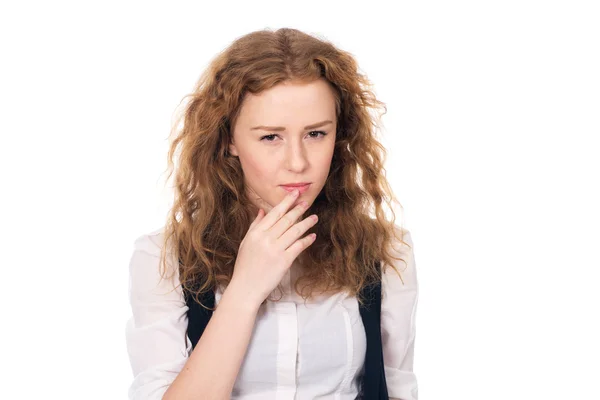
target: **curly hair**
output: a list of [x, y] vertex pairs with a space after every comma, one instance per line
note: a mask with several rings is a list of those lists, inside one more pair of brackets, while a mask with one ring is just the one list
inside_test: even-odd
[[[381, 279], [382, 269], [377, 266], [392, 266], [404, 282], [392, 259], [406, 261], [393, 256], [390, 247], [395, 239], [410, 247], [402, 238], [405, 231], [396, 225], [392, 201], [398, 204], [386, 179], [384, 166], [386, 151], [375, 135], [383, 116], [387, 111], [384, 103], [376, 99], [369, 79], [359, 72], [357, 62], [350, 53], [336, 48], [330, 41], [290, 28], [274, 30], [266, 29], [252, 32], [236, 39], [231, 45], [216, 56], [197, 81], [182, 112], [178, 113], [171, 131], [168, 158], [168, 180], [174, 175], [174, 202], [164, 227], [164, 241], [161, 252], [161, 277], [167, 280], [166, 249], [170, 248], [179, 264], [179, 283], [201, 304], [199, 296], [217, 285], [227, 286], [231, 279], [238, 249], [255, 216], [248, 213], [250, 202], [246, 194], [240, 160], [228, 154], [232, 133], [245, 93], [257, 94], [283, 82], [312, 82], [318, 79], [326, 80], [334, 92], [337, 122], [336, 141], [330, 170], [324, 187], [305, 214], [318, 214], [320, 223], [306, 233], [317, 233], [316, 241], [299, 255], [306, 272], [295, 283], [294, 290], [306, 300], [314, 292], [346, 291], [363, 303], [360, 292], [363, 287]], [[382, 205], [384, 201], [390, 208], [392, 217], [388, 222]]]

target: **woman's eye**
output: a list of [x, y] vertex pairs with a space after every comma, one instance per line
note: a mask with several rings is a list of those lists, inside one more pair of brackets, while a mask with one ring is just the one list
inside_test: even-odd
[[[327, 135], [327, 133], [323, 131], [310, 131], [309, 134], [311, 138], [319, 138], [319, 134], [323, 136], [323, 137]], [[278, 135], [274, 134], [269, 134], [271, 135], [266, 135], [262, 137], [261, 137], [260, 141], [265, 140], [272, 143], [273, 139]], [[317, 134], [315, 136], [311, 135], [313, 134]]]
[[323, 131], [311, 131], [309, 134], [309, 135], [313, 133], [317, 133], [317, 135], [318, 136], [311, 136], [317, 138], [320, 136], [318, 134], [322, 134], [322, 136], [324, 136], [328, 134]]
[[[266, 135], [260, 138], [262, 139], [260, 139], [261, 141], [268, 138], [272, 138], [276, 136], [275, 134], [269, 134], [271, 135]], [[273, 141], [271, 140], [266, 140], [269, 141]]]

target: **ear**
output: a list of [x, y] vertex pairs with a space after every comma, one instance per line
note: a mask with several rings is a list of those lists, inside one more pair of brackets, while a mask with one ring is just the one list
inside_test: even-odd
[[236, 146], [232, 143], [229, 146], [229, 153], [234, 156], [239, 156], [237, 150]]

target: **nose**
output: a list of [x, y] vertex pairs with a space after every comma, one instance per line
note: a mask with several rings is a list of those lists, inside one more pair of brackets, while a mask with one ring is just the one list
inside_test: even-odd
[[296, 172], [302, 172], [308, 166], [307, 151], [303, 144], [296, 141], [290, 141], [286, 149], [285, 160], [286, 166], [288, 170]]

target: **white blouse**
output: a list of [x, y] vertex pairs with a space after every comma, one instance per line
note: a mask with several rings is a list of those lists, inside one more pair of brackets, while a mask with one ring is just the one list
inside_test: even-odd
[[[359, 390], [360, 375], [366, 352], [366, 337], [356, 298], [343, 293], [313, 298], [307, 302], [292, 289], [297, 274], [292, 267], [281, 281], [285, 290], [280, 301], [267, 301], [259, 310], [248, 349], [232, 390], [231, 399], [247, 400], [270, 399], [278, 400], [355, 399]], [[163, 237], [162, 228], [136, 239], [129, 265], [130, 277], [129, 295], [133, 315], [126, 324], [126, 343], [134, 378], [128, 393], [130, 400], [159, 400], [182, 369], [192, 351], [191, 343], [187, 335], [187, 307], [181, 287], [175, 287], [170, 280], [161, 280], [158, 266]], [[418, 400], [417, 380], [413, 370], [415, 332], [415, 316], [418, 299], [418, 287], [413, 250], [402, 244], [401, 251], [391, 250], [406, 261], [408, 266], [399, 261], [397, 266], [404, 280], [404, 284], [393, 270], [387, 268], [382, 280], [381, 328], [385, 372], [389, 397], [394, 399]], [[169, 252], [170, 268], [178, 263], [173, 253]], [[404, 241], [412, 245], [410, 233], [404, 229]], [[215, 303], [219, 303], [222, 293], [220, 287], [215, 294]], [[275, 299], [279, 299], [279, 292], [275, 291]]]

